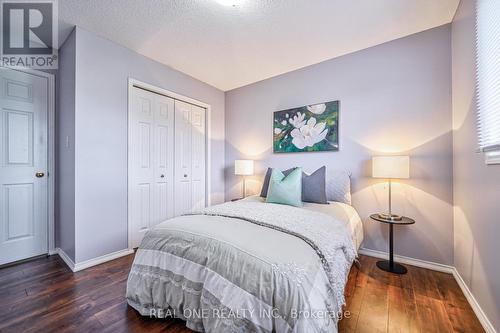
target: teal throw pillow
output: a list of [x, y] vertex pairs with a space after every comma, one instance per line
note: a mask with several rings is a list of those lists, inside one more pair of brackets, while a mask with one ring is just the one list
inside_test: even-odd
[[275, 168], [272, 171], [270, 179], [266, 202], [270, 203], [274, 203], [294, 206], [298, 207], [302, 206], [302, 168], [294, 168], [294, 170], [286, 176], [279, 170]]

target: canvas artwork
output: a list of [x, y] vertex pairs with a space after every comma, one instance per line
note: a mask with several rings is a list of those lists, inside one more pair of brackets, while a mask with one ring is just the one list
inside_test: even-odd
[[324, 151], [338, 151], [339, 147], [339, 100], [330, 102], [312, 105], [281, 111], [274, 112], [274, 130], [273, 149], [275, 153], [305, 152]]

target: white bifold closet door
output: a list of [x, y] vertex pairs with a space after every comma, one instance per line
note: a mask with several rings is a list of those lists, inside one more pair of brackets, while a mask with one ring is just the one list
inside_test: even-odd
[[129, 114], [129, 235], [130, 247], [138, 247], [146, 231], [155, 225], [172, 217], [181, 215], [205, 207], [206, 203], [206, 171], [205, 164], [206, 157], [205, 108], [200, 107], [134, 87], [132, 93]]
[[175, 215], [178, 216], [205, 207], [206, 201], [205, 192], [205, 168], [206, 154], [205, 149], [206, 145], [205, 141], [206, 137], [205, 132], [205, 109], [188, 103], [176, 100], [175, 103], [175, 200]]
[[146, 231], [153, 226], [174, 216], [174, 100], [170, 98], [143, 90], [138, 88], [134, 88], [131, 100], [132, 106], [129, 113], [129, 155], [129, 193], [131, 197], [129, 211], [131, 222], [129, 226], [133, 229], [129, 232], [130, 236], [131, 247], [138, 247]]

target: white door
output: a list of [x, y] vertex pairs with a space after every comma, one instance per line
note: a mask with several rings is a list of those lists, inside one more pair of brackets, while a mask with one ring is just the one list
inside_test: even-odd
[[174, 216], [173, 204], [174, 174], [173, 170], [174, 142], [174, 100], [170, 98], [137, 88], [133, 88], [131, 99], [132, 106], [129, 115], [129, 192], [130, 198], [129, 202], [130, 234], [131, 247], [138, 247], [145, 233], [151, 227]]
[[47, 213], [48, 205], [48, 183], [47, 178], [48, 154], [47, 127], [48, 99], [48, 86], [47, 79], [18, 71], [0, 68], [0, 201], [0, 265], [11, 262], [47, 253], [48, 249], [47, 239], [48, 219]]
[[204, 207], [206, 202], [205, 197], [205, 162], [206, 158], [205, 147], [205, 109], [191, 104], [176, 100], [175, 104], [175, 214], [176, 216], [191, 212]]
[[191, 115], [191, 105], [187, 103], [175, 100], [175, 105], [175, 189], [175, 215], [178, 216], [191, 211], [192, 203], [191, 178], [191, 161], [192, 157], [191, 150], [191, 127], [190, 123]]
[[205, 152], [206, 146], [205, 137], [205, 109], [197, 106], [192, 105], [191, 110], [191, 134], [192, 150], [191, 155], [192, 169], [192, 173], [191, 177], [192, 181], [192, 192], [191, 196], [192, 210], [198, 210], [205, 207], [205, 173], [206, 175], [205, 164], [206, 159]]

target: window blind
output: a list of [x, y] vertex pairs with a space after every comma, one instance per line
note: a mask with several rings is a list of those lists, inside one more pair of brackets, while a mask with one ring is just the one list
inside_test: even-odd
[[477, 0], [476, 25], [477, 90], [478, 123], [479, 143], [480, 149], [485, 152], [491, 152], [500, 151], [500, 0]]

